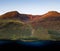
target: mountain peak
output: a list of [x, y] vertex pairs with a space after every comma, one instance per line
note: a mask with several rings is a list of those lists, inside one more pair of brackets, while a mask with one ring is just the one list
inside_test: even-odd
[[42, 16], [44, 17], [53, 17], [60, 16], [60, 13], [56, 11], [51, 11], [47, 12], [47, 13]]
[[8, 12], [2, 15], [1, 16], [0, 18], [8, 18], [17, 17], [20, 13], [17, 11], [11, 11], [9, 12]]
[[0, 19], [20, 19], [21, 21], [25, 21], [29, 19], [29, 16], [25, 14], [20, 14], [19, 12], [15, 11], [11, 11], [9, 12], [8, 12], [0, 16]]
[[19, 12], [17, 11], [10, 11], [4, 14], [14, 14], [12, 13], [16, 14], [18, 13], [19, 15]]
[[60, 14], [56, 11], [49, 11], [48, 14]]

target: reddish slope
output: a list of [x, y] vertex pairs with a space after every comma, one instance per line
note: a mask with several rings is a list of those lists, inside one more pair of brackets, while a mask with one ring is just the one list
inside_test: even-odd
[[51, 11], [47, 13], [42, 16], [42, 18], [44, 18], [45, 20], [45, 18], [49, 20], [50, 18], [50, 20], [54, 19], [52, 20], [58, 19], [56, 20], [60, 19], [60, 13], [59, 13], [55, 11]]
[[29, 20], [29, 19], [28, 15], [24, 14], [20, 14], [19, 12], [15, 11], [10, 11], [12, 12], [8, 12], [0, 16], [0, 19], [18, 19], [22, 21]]
[[41, 21], [45, 19], [50, 20], [60, 20], [60, 13], [59, 13], [55, 11], [50, 11], [47, 13], [43, 15], [36, 15], [24, 14], [20, 14], [19, 12], [15, 11], [10, 11], [12, 12], [8, 12], [0, 16], [0, 19], [18, 19], [22, 20], [35, 21]]
[[59, 14], [57, 11], [50, 11], [42, 16], [47, 17], [49, 17], [60, 16], [60, 12]]
[[7, 18], [11, 18], [19, 16], [19, 13], [16, 11], [11, 11], [13, 12], [8, 12], [2, 15], [1, 16], [0, 18], [4, 19]]
[[32, 26], [35, 28], [43, 27], [46, 28], [56, 29], [60, 29], [60, 13], [59, 13], [55, 11], [51, 11], [41, 16], [40, 19], [36, 20], [32, 22]]
[[19, 12], [15, 11], [10, 11], [12, 12], [8, 12], [0, 16], [0, 19], [18, 19], [23, 20], [27, 21], [25, 20], [33, 21], [38, 20], [41, 16], [40, 15], [36, 15], [26, 14], [20, 14]]

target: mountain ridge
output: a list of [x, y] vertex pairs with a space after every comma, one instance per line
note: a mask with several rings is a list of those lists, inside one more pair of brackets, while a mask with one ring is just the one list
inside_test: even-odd
[[[56, 12], [56, 11], [50, 11], [45, 14], [41, 15], [22, 14], [16, 11], [8, 12], [0, 16], [0, 34], [1, 35], [0, 38], [9, 38], [9, 37], [13, 39], [25, 38], [24, 37], [27, 37], [27, 36], [30, 37], [31, 35], [32, 37], [37, 37], [39, 40], [51, 40], [51, 39], [55, 39], [56, 40], [57, 39], [58, 40], [59, 39], [60, 40], [60, 37], [57, 36], [60, 35], [60, 13]], [[55, 36], [57, 37], [55, 38]], [[9, 36], [9, 35], [11, 35]], [[52, 36], [53, 35], [53, 37]], [[53, 32], [54, 32], [54, 33]], [[56, 32], [56, 33], [55, 32]], [[8, 37], [7, 36], [8, 36]], [[11, 36], [12, 36], [12, 37]]]
[[10, 20], [10, 18], [23, 19], [25, 18], [27, 20], [32, 20], [30, 21], [34, 20], [38, 20], [42, 18], [53, 17], [57, 17], [55, 16], [60, 17], [60, 13], [56, 11], [49, 11], [46, 13], [42, 15], [36, 15], [26, 14], [22, 14], [17, 11], [10, 11], [12, 12], [8, 12], [0, 16], [0, 19], [5, 19], [9, 18]]

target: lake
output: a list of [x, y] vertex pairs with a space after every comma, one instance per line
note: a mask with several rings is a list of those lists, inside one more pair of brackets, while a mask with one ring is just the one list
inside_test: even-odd
[[5, 46], [9, 47], [7, 46], [12, 47], [14, 46], [15, 48], [15, 46], [20, 47], [44, 47], [47, 46], [45, 47], [53, 45], [55, 48], [55, 44], [56, 45], [60, 46], [60, 42], [58, 41], [54, 41], [44, 40], [32, 41], [29, 42], [27, 41], [15, 40], [0, 40], [0, 48], [1, 46]]

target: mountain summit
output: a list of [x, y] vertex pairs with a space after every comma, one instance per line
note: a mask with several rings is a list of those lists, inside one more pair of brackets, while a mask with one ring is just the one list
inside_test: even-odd
[[19, 13], [16, 11], [10, 11], [12, 12], [8, 12], [2, 15], [1, 16], [0, 18], [4, 18], [2, 19], [9, 18], [18, 17]]
[[22, 21], [28, 20], [29, 19], [28, 15], [24, 14], [21, 14], [17, 11], [10, 11], [12, 12], [8, 12], [0, 16], [0, 19], [18, 19]]
[[56, 11], [51, 11], [47, 12], [47, 13], [42, 16], [44, 17], [53, 17], [60, 16], [60, 13]]

